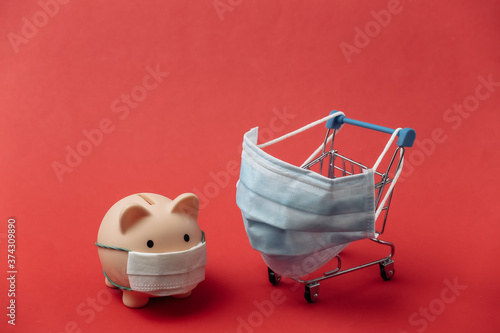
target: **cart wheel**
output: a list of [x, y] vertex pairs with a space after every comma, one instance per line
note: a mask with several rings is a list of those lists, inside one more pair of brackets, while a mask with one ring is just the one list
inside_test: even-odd
[[380, 268], [380, 273], [383, 280], [387, 281], [391, 279], [394, 275], [395, 271], [394, 266], [394, 261], [390, 259], [386, 261], [379, 264]]
[[312, 303], [316, 301], [318, 299], [319, 295], [319, 283], [315, 282], [317, 283], [313, 283], [306, 285], [305, 284], [305, 289], [304, 298], [305, 298], [307, 302]]
[[277, 274], [272, 270], [268, 267], [268, 274], [269, 282], [274, 286], [278, 285], [281, 279], [281, 276]]

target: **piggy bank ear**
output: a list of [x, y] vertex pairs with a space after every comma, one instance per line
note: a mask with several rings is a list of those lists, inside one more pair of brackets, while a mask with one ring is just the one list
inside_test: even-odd
[[133, 204], [126, 207], [121, 211], [120, 216], [120, 227], [122, 233], [126, 233], [129, 229], [143, 218], [151, 214], [142, 206], [137, 204]]
[[199, 208], [199, 201], [198, 197], [194, 194], [190, 193], [185, 193], [180, 195], [171, 202], [171, 206], [170, 211], [172, 213], [177, 213], [186, 214], [190, 216], [196, 220], [198, 216]]

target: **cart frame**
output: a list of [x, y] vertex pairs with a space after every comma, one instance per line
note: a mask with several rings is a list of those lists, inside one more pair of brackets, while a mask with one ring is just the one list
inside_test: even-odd
[[[329, 120], [326, 125], [327, 131], [323, 144], [321, 155], [301, 167], [309, 170], [316, 165], [319, 169], [318, 173], [329, 178], [338, 178], [360, 173], [370, 168], [339, 153], [333, 147], [336, 133], [343, 124], [349, 124], [391, 134], [396, 130], [347, 118], [342, 115]], [[315, 302], [319, 296], [320, 281], [328, 279], [379, 264], [380, 274], [383, 280], [387, 281], [393, 278], [395, 272], [393, 259], [395, 252], [395, 247], [393, 243], [377, 238], [384, 233], [392, 196], [394, 192], [392, 189], [381, 211], [384, 214], [377, 219], [382, 219], [381, 228], [375, 230], [376, 237], [368, 239], [380, 245], [390, 247], [390, 253], [385, 257], [353, 267], [342, 270], [342, 259], [338, 253], [335, 257], [337, 261], [337, 268], [323, 273], [323, 275], [313, 279], [305, 280], [298, 278], [291, 278], [305, 286], [304, 298], [310, 303]], [[405, 147], [412, 147], [416, 136], [415, 130], [409, 128], [399, 129], [397, 145], [385, 173], [374, 170], [375, 179], [375, 207], [379, 207], [380, 202], [387, 184], [394, 182], [394, 176], [390, 177], [390, 172], [396, 164], [395, 174], [402, 169]], [[271, 284], [275, 286], [280, 282], [281, 276], [268, 267], [268, 277]], [[328, 141], [331, 147], [327, 150]], [[328, 162], [325, 169], [324, 162]], [[338, 112], [332, 111], [331, 114]]]

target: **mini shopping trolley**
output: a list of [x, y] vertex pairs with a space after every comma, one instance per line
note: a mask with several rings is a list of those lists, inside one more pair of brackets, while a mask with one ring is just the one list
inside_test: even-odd
[[[237, 187], [237, 203], [241, 210], [247, 235], [253, 248], [259, 251], [268, 267], [268, 279], [272, 285], [277, 285], [284, 276], [305, 285], [304, 298], [311, 303], [318, 300], [320, 281], [379, 264], [381, 278], [389, 281], [394, 275], [394, 244], [379, 238], [384, 232], [394, 188], [403, 167], [405, 148], [412, 147], [416, 134], [412, 128], [393, 129], [347, 118], [342, 112], [332, 111], [328, 116], [281, 137], [263, 144], [257, 144], [258, 128], [251, 129], [244, 137], [240, 177]], [[390, 139], [373, 167], [360, 163], [334, 148], [335, 137], [343, 125], [351, 125], [390, 134]], [[300, 167], [286, 163], [264, 152], [263, 148], [325, 122], [327, 130], [323, 142]], [[342, 269], [342, 261], [339, 253], [352, 242], [364, 238], [390, 249], [390, 253], [385, 257], [347, 269]], [[315, 278], [305, 279], [309, 274], [317, 271], [331, 260], [337, 260], [336, 267]], [[388, 162], [382, 171], [378, 170], [387, 151], [393, 148], [392, 157], [383, 160]]]

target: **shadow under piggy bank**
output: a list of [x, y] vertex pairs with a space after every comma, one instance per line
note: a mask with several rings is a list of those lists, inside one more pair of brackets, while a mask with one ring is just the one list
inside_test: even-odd
[[213, 308], [214, 301], [219, 304], [224, 303], [224, 299], [228, 298], [230, 292], [224, 292], [225, 288], [209, 277], [208, 277], [195, 288], [190, 296], [186, 298], [162, 297], [152, 297], [147, 305], [143, 307], [129, 310], [141, 315], [150, 320], [164, 321], [172, 321], [174, 318], [187, 317], [195, 315], [209, 308]]

